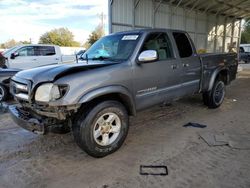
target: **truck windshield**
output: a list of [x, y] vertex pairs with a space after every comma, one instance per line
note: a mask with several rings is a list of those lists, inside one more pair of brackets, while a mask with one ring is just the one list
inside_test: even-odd
[[92, 45], [81, 57], [81, 59], [86, 60], [99, 60], [103, 61], [107, 60], [116, 61], [123, 61], [128, 59], [132, 54], [139, 40], [140, 36], [137, 32], [136, 34], [122, 34], [110, 35], [102, 38]]
[[7, 56], [11, 53], [13, 53], [17, 48], [18, 50], [19, 46], [15, 46], [7, 50], [2, 53], [4, 55], [2, 56]]

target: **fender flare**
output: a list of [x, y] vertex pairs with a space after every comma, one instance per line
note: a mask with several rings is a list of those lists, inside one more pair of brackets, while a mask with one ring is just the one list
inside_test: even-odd
[[220, 73], [220, 72], [225, 70], [227, 73], [227, 82], [228, 84], [229, 76], [228, 72], [229, 72], [228, 68], [224, 67], [220, 67], [218, 68], [213, 72], [209, 82], [208, 89], [208, 91], [212, 90], [214, 83], [217, 77]]
[[106, 87], [99, 88], [91, 91], [82, 95], [78, 102], [79, 103], [81, 104], [89, 102], [99, 97], [101, 97], [107, 95], [118, 94], [122, 96], [123, 100], [126, 104], [126, 107], [128, 107], [131, 115], [136, 115], [136, 111], [135, 102], [131, 94], [128, 89], [122, 86], [104, 86]]

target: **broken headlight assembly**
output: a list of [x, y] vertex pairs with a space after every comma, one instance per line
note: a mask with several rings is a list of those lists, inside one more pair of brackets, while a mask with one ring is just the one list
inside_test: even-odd
[[43, 84], [37, 88], [35, 95], [35, 101], [40, 102], [48, 102], [57, 100], [63, 97], [66, 93], [68, 89], [68, 86], [64, 85], [57, 85], [50, 83], [45, 83], [47, 84]]

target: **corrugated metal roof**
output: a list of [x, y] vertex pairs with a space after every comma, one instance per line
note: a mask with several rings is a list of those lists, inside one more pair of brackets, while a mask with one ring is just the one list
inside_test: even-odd
[[156, 4], [158, 2], [163, 2], [174, 5], [174, 6], [179, 7], [180, 7], [192, 10], [197, 10], [205, 13], [209, 13], [235, 18], [240, 18], [238, 19], [245, 18], [249, 18], [250, 16], [250, 0], [155, 0]]

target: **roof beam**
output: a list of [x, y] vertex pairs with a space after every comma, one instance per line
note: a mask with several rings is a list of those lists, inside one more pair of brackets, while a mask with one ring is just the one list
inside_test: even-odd
[[250, 13], [248, 13], [250, 12], [238, 15], [239, 18], [249, 18], [250, 17]]
[[172, 4], [175, 0], [170, 0], [168, 3]]
[[136, 2], [135, 0], [134, 8], [136, 9], [139, 4], [141, 0], [137, 0]]
[[201, 0], [197, 0], [193, 5], [189, 11], [187, 12], [189, 13], [193, 11], [193, 10], [197, 5], [200, 1]]
[[[234, 17], [239, 18], [246, 17], [250, 17], [248, 12], [250, 12], [250, 9], [246, 7], [247, 8], [242, 8], [240, 5], [245, 2], [250, 1], [248, 0], [235, 0], [227, 1], [215, 0], [211, 0], [208, 2], [204, 0], [195, 0], [197, 1], [189, 0], [168, 0], [167, 3], [175, 6], [174, 10], [175, 12], [178, 7], [181, 7], [185, 9], [191, 9], [187, 12], [189, 13], [194, 10], [200, 11], [202, 14], [209, 13], [217, 15], [220, 15], [228, 17]], [[217, 8], [221, 6], [224, 6], [221, 8]]]
[[190, 0], [185, 2], [182, 4], [182, 7], [185, 8], [189, 5], [193, 3], [194, 2]]
[[164, 0], [160, 0], [162, 1], [159, 1], [154, 10], [154, 12], [155, 14], [158, 10], [163, 1]]
[[[237, 6], [249, 0], [243, 0], [234, 4], [233, 5], [233, 6]], [[228, 8], [219, 10], [225, 12], [233, 8], [231, 7]], [[218, 12], [217, 11], [217, 13], [218, 13]]]
[[184, 0], [179, 0], [179, 1], [176, 6], [175, 9], [176, 10], [182, 2]]
[[225, 5], [229, 7], [230, 8], [234, 8], [240, 10], [244, 10], [245, 11], [243, 8], [239, 7], [238, 6], [233, 4], [227, 3], [224, 1], [222, 2], [218, 0], [216, 0], [217, 3]]
[[250, 10], [242, 10], [238, 11], [240, 10], [235, 10], [233, 11], [228, 13], [224, 12], [225, 14], [229, 16], [233, 16], [242, 18], [242, 15], [244, 17], [246, 17], [244, 16], [249, 14]]
[[209, 12], [210, 9], [217, 5], [217, 3], [214, 3], [210, 4], [210, 6], [206, 6], [208, 7], [202, 12], [205, 13]]
[[[202, 12], [206, 9], [203, 7], [207, 7], [207, 6], [206, 2], [205, 4], [204, 1], [203, 1], [199, 3], [198, 6], [195, 7], [195, 9], [201, 12]], [[211, 1], [210, 2], [211, 4]]]

